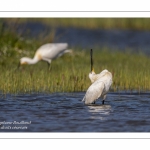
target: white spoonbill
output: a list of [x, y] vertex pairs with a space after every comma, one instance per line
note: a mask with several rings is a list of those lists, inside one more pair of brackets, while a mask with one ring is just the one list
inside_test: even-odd
[[91, 73], [89, 73], [89, 77], [92, 83], [90, 87], [88, 89], [82, 101], [86, 104], [95, 104], [95, 103], [98, 98], [102, 98], [102, 104], [104, 104], [104, 100], [106, 99], [106, 95], [108, 92], [112, 83], [112, 76], [111, 72], [110, 72], [106, 69], [101, 72], [102, 73], [96, 74], [95, 73], [93, 67], [92, 52], [92, 48], [91, 51]]
[[34, 64], [41, 60], [46, 61], [48, 64], [50, 69], [50, 65], [53, 59], [55, 59], [61, 56], [65, 53], [72, 52], [72, 50], [69, 50], [67, 49], [68, 45], [67, 43], [48, 43], [46, 44], [45, 44], [38, 48], [35, 54], [33, 59], [26, 57], [21, 58], [20, 61], [19, 66], [25, 64]]

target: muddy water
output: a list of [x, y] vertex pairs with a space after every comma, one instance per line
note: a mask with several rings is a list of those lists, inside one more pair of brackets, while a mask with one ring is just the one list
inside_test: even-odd
[[144, 93], [139, 95], [138, 93], [128, 93], [124, 92], [120, 93], [109, 93], [105, 102], [105, 105], [101, 105], [101, 100], [97, 101], [96, 105], [91, 105], [87, 106], [82, 103], [82, 99], [85, 93], [86, 92], [81, 92], [77, 93], [66, 93], [44, 94], [27, 94], [12, 96], [14, 95], [1, 95], [0, 102], [0, 113], [1, 111], [0, 120], [0, 132], [150, 132], [150, 93]]

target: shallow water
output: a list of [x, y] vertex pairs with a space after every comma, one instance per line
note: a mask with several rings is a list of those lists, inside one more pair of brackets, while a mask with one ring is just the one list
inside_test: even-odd
[[22, 94], [14, 96], [12, 95], [0, 95], [0, 132], [150, 132], [150, 116], [149, 118], [150, 111], [150, 93], [143, 93], [139, 94], [137, 93], [115, 92], [117, 93], [112, 92], [108, 93], [105, 103], [105, 105], [101, 105], [101, 100], [98, 100], [95, 105], [91, 105], [87, 106], [82, 103], [82, 99], [85, 93], [86, 92], [77, 92], [73, 93], [66, 93], [44, 94]]
[[[111, 49], [112, 51], [116, 49], [123, 50], [129, 49], [135, 52], [137, 52], [142, 51], [143, 53], [150, 54], [150, 41], [149, 43], [150, 36], [150, 32], [148, 31], [127, 30], [123, 30], [115, 29], [111, 30], [97, 29], [84, 29], [69, 27], [55, 27], [55, 35], [54, 42], [66, 42], [69, 44], [69, 48], [74, 49], [74, 47], [78, 47], [81, 49], [88, 50], [92, 48], [98, 47], [101, 51], [102, 47], [107, 47]], [[27, 22], [27, 23], [17, 25], [17, 33], [23, 37], [41, 37], [41, 33], [43, 36], [43, 38], [48, 35], [52, 33], [51, 32], [53, 28], [51, 26], [40, 23], [31, 22]], [[9, 26], [8, 24], [5, 25]], [[13, 22], [11, 25], [12, 26]]]

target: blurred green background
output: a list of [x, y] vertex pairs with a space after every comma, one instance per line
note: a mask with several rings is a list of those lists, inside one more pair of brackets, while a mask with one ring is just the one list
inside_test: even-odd
[[[19, 59], [25, 56], [33, 58], [35, 52], [38, 47], [45, 43], [51, 42], [55, 42], [55, 39], [57, 39], [56, 28], [76, 28], [82, 30], [99, 30], [99, 29], [107, 31], [120, 30], [127, 30], [137, 32], [149, 32], [150, 28], [150, 18], [0, 18], [0, 71], [1, 69], [0, 78], [0, 90], [2, 93], [37, 92], [44, 92], [85, 91], [89, 86], [91, 84], [88, 77], [88, 73], [90, 72], [90, 62], [89, 49], [84, 49], [79, 45], [70, 48], [74, 50], [74, 53], [71, 55], [65, 55], [52, 62], [52, 71], [48, 72], [46, 63], [40, 62], [34, 65], [28, 66], [23, 67], [17, 71], [14, 71], [19, 63]], [[124, 90], [128, 90], [132, 91], [135, 90], [139, 92], [144, 91], [150, 90], [150, 72], [149, 66], [150, 62], [149, 55], [141, 51], [137, 53], [128, 48], [124, 51], [120, 50], [119, 48], [113, 49], [109, 47], [92, 47], [94, 50], [94, 65], [96, 73], [100, 73], [103, 69], [107, 69], [113, 73], [113, 84], [111, 90], [113, 91]], [[26, 28], [29, 23], [33, 23], [33, 29], [39, 24], [42, 24], [42, 26], [50, 27], [50, 32], [46, 30], [35, 36], [31, 36], [30, 34], [33, 34], [33, 30], [27, 30]], [[86, 44], [86, 37], [85, 42]]]

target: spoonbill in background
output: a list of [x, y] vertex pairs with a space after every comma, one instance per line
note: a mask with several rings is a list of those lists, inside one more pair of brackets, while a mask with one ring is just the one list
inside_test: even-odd
[[34, 64], [41, 60], [46, 61], [48, 64], [50, 70], [51, 63], [52, 61], [53, 60], [61, 56], [66, 53], [71, 53], [72, 51], [73, 50], [68, 50], [67, 47], [68, 47], [68, 43], [48, 43], [46, 44], [45, 44], [38, 48], [35, 54], [33, 60], [32, 58], [24, 57], [20, 59], [19, 66], [21, 65], [28, 64]]
[[89, 77], [92, 83], [90, 87], [88, 88], [84, 97], [82, 101], [86, 104], [95, 104], [95, 103], [98, 98], [102, 98], [102, 104], [104, 104], [104, 100], [106, 99], [106, 95], [108, 92], [112, 83], [112, 76], [111, 72], [110, 72], [106, 69], [101, 72], [102, 73], [97, 74], [94, 72], [93, 63], [92, 52], [92, 48], [91, 50], [91, 72], [89, 73]]

